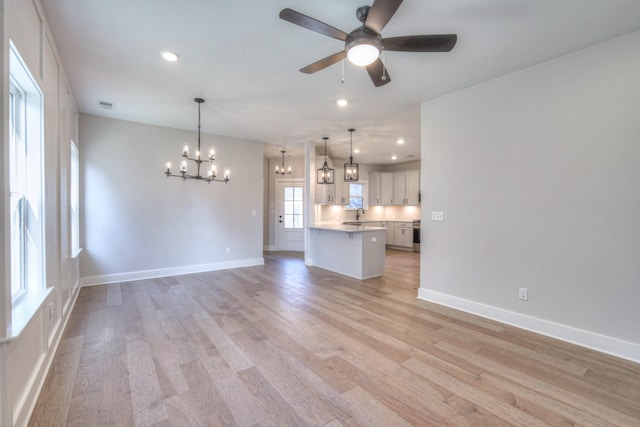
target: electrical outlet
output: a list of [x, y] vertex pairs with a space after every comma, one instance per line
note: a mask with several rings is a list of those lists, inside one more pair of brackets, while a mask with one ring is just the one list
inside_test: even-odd
[[231, 252], [231, 248], [226, 248], [226, 254], [230, 254]]
[[48, 313], [49, 319], [50, 321], [53, 317], [53, 315], [54, 307], [52, 301], [50, 304], [49, 302], [49, 308]]
[[377, 237], [372, 237], [371, 240], [371, 242], [375, 243], [376, 241], [377, 243]]
[[520, 300], [528, 301], [528, 289], [526, 288], [519, 288], [518, 292], [518, 296]]
[[434, 221], [444, 221], [444, 212], [442, 211], [432, 211], [431, 214], [431, 220]]

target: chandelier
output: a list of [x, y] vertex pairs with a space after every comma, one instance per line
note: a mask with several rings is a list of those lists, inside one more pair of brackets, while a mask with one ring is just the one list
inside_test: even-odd
[[285, 171], [284, 160], [284, 156], [286, 151], [282, 150], [281, 149], [282, 157], [282, 165], [281, 170], [276, 164], [275, 169], [275, 173], [279, 175], [282, 175], [291, 174], [292, 172], [291, 166], [288, 167], [288, 170]]
[[[201, 119], [200, 108], [201, 104], [205, 102], [203, 98], [195, 98], [194, 100], [198, 105], [198, 142], [196, 151], [194, 157], [190, 157], [188, 145], [184, 145], [179, 173], [175, 174], [171, 172], [171, 162], [166, 163], [167, 168], [164, 174], [168, 177], [177, 177], [186, 180], [198, 180], [210, 183], [213, 181], [227, 183], [230, 179], [230, 170], [225, 168], [222, 180], [217, 178], [218, 174], [217, 166], [215, 162], [215, 152], [213, 148], [209, 151], [207, 159], [201, 159]], [[209, 163], [209, 168], [207, 172], [207, 176], [200, 176], [202, 163]], [[189, 174], [188, 170], [189, 161], [196, 163], [196, 174]]]
[[327, 159], [327, 143], [328, 137], [323, 137], [324, 143], [324, 158], [325, 156], [323, 167], [317, 170], [317, 184], [334, 184], [334, 170], [328, 166]]
[[356, 129], [348, 129], [351, 135], [349, 163], [344, 164], [344, 182], [354, 181], [358, 181], [359, 175], [359, 165], [353, 162], [353, 156], [352, 139], [353, 133]]

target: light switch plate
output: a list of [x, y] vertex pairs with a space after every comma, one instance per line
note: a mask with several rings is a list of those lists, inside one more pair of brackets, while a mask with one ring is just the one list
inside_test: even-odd
[[434, 221], [444, 221], [444, 212], [442, 211], [432, 211], [431, 214], [431, 220]]

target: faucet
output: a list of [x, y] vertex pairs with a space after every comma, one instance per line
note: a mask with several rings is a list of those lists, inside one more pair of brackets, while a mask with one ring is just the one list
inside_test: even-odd
[[356, 211], [356, 221], [358, 221], [360, 217], [360, 211], [362, 211], [362, 215], [366, 214], [365, 213], [365, 212], [363, 208], [358, 208]]

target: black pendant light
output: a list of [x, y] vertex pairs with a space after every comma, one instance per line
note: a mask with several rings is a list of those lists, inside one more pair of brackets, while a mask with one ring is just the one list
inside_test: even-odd
[[350, 148], [350, 152], [349, 163], [344, 163], [344, 181], [349, 182], [358, 181], [359, 175], [359, 165], [353, 162], [353, 153], [352, 142], [353, 132], [356, 130], [352, 128], [347, 130], [351, 133]]
[[290, 174], [292, 173], [292, 169], [289, 165], [288, 170], [285, 170], [284, 161], [285, 150], [281, 150], [282, 156], [282, 167], [280, 168], [276, 164], [275, 169], [275, 173], [279, 175], [283, 175]]
[[327, 143], [328, 137], [323, 137], [324, 143], [324, 158], [325, 156], [323, 167], [317, 170], [317, 184], [334, 184], [334, 170], [328, 166], [327, 159]]
[[[200, 108], [201, 104], [205, 102], [203, 98], [195, 98], [194, 100], [198, 105], [198, 129], [197, 150], [194, 157], [189, 157], [189, 149], [187, 145], [183, 148], [182, 156], [183, 160], [181, 161], [179, 174], [173, 174], [170, 169], [171, 165], [168, 161], [165, 173], [167, 177], [177, 177], [186, 180], [198, 180], [210, 183], [214, 181], [227, 183], [230, 179], [230, 173], [229, 169], [225, 169], [224, 174], [222, 179], [217, 179], [218, 173], [217, 165], [215, 163], [215, 151], [211, 149], [206, 159], [201, 159], [201, 117]], [[187, 173], [189, 160], [196, 163], [196, 174], [191, 174]], [[201, 163], [209, 163], [209, 169], [206, 176], [200, 176]]]

